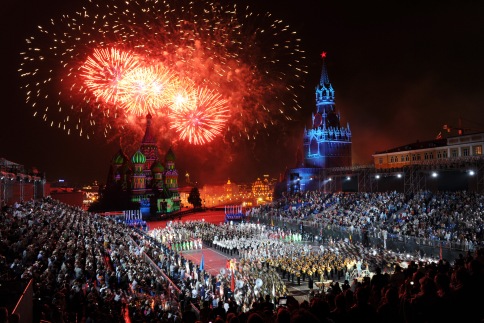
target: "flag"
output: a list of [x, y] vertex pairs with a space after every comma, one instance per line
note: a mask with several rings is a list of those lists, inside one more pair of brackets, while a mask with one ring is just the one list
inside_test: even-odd
[[234, 292], [235, 288], [235, 273], [232, 269], [231, 282], [231, 283], [230, 287], [232, 292]]
[[442, 244], [440, 244], [440, 251], [439, 252], [440, 260], [444, 259], [443, 258]]
[[202, 251], [202, 255], [200, 263], [200, 271], [203, 271], [204, 269], [204, 255]]
[[272, 288], [272, 294], [274, 298], [276, 295], [275, 287], [274, 282]]

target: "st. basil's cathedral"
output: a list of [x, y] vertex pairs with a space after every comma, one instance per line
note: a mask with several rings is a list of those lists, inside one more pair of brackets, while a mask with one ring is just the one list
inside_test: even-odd
[[[162, 162], [152, 129], [152, 116], [147, 114], [146, 121], [146, 129], [139, 148], [130, 158], [121, 150], [115, 155], [110, 166], [108, 177], [107, 185], [120, 185], [124, 191], [130, 191], [132, 202], [139, 202], [142, 215], [147, 216], [154, 210], [158, 213], [164, 212], [169, 213], [180, 209], [180, 199], [178, 189], [178, 173], [175, 167], [175, 155], [171, 147], [166, 153]], [[156, 202], [156, 206], [150, 205]]]

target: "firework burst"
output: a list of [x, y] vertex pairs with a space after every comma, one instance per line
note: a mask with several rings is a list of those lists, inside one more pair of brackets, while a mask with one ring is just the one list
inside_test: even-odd
[[227, 101], [219, 94], [207, 89], [199, 89], [197, 92], [197, 103], [190, 108], [175, 110], [170, 116], [171, 120], [170, 124], [170, 128], [175, 130], [178, 134], [181, 140], [186, 140], [191, 144], [200, 145], [211, 142], [215, 138], [222, 132], [229, 117], [229, 109], [227, 105]]
[[185, 81], [180, 81], [175, 84], [174, 83], [172, 95], [169, 98], [169, 107], [173, 110], [178, 111], [182, 110], [189, 109], [196, 105], [197, 99], [197, 91], [195, 87], [192, 82], [188, 80], [183, 80]]
[[[26, 100], [36, 115], [41, 115], [46, 122], [70, 132], [76, 130], [81, 134], [94, 134], [98, 128], [116, 134], [128, 130], [133, 116], [152, 113], [154, 117], [173, 122], [173, 114], [205, 110], [199, 102], [200, 91], [207, 91], [218, 100], [224, 100], [224, 110], [231, 118], [225, 118], [213, 132], [232, 141], [242, 138], [252, 139], [262, 130], [292, 119], [299, 107], [296, 88], [301, 85], [305, 73], [304, 54], [299, 48], [300, 42], [295, 33], [282, 21], [273, 19], [270, 14], [253, 14], [248, 8], [187, 0], [174, 2], [153, 0], [135, 1], [106, 0], [101, 3], [89, 0], [84, 2], [81, 9], [51, 20], [50, 26], [39, 27], [39, 34], [27, 40], [27, 50], [22, 53], [23, 61], [19, 70], [25, 81]], [[171, 138], [195, 142], [196, 136], [176, 130]], [[209, 142], [208, 135], [199, 137]], [[194, 110], [190, 106], [200, 107]]]
[[105, 48], [103, 49], [95, 49], [93, 54], [87, 58], [85, 62], [81, 67], [81, 71], [80, 75], [85, 78], [84, 83], [88, 90], [95, 96], [97, 100], [109, 104], [116, 104], [118, 101], [119, 83], [127, 74], [130, 75], [139, 67], [139, 61], [135, 56], [128, 52], [124, 52], [114, 48]]
[[134, 114], [140, 116], [151, 114], [155, 115], [160, 109], [167, 109], [170, 103], [170, 98], [173, 97], [174, 88], [176, 87], [176, 82], [173, 74], [163, 66], [159, 64], [155, 66], [143, 67], [139, 67], [124, 75], [119, 82], [119, 88], [120, 106], [129, 114]]

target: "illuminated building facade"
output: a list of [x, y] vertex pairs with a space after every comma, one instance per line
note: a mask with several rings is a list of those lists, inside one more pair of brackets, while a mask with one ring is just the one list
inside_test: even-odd
[[263, 176], [265, 177], [261, 180], [259, 177], [252, 185], [252, 195], [256, 201], [257, 204], [273, 201], [272, 200], [273, 185], [270, 183], [268, 174]]
[[239, 192], [239, 186], [236, 184], [230, 181], [230, 179], [228, 179], [227, 183], [223, 185], [224, 191], [226, 196], [234, 196], [238, 194]]
[[205, 185], [199, 190], [203, 205], [207, 207], [211, 207], [228, 204], [233, 202], [233, 200], [238, 198], [239, 192], [239, 188], [237, 184], [228, 179], [227, 182], [219, 185]]
[[7, 160], [4, 158], [0, 158], [0, 208], [6, 205], [12, 205], [18, 202], [28, 201], [32, 199], [37, 199], [49, 195], [49, 186], [46, 182], [44, 175], [43, 177], [34, 167], [31, 171], [27, 171], [23, 165]]
[[320, 177], [323, 169], [338, 167], [348, 167], [352, 165], [352, 135], [349, 124], [342, 126], [340, 114], [336, 109], [335, 100], [335, 91], [329, 79], [326, 63], [326, 53], [322, 52], [323, 63], [320, 81], [315, 90], [316, 110], [312, 115], [311, 126], [305, 129], [303, 137], [303, 151], [298, 153], [296, 164], [296, 168], [290, 170], [286, 175], [287, 190], [292, 193], [309, 190], [315, 190], [321, 187], [317, 184], [321, 182], [315, 179]]
[[460, 190], [484, 192], [484, 132], [465, 134], [461, 132], [460, 135], [420, 142], [420, 141], [378, 152], [373, 155], [374, 163], [374, 174], [375, 182], [380, 190], [386, 188], [389, 182], [399, 180], [404, 192], [416, 192], [420, 190], [443, 191], [455, 191]]
[[376, 169], [385, 169], [400, 168], [414, 164], [431, 163], [443, 162], [459, 158], [474, 157], [482, 157], [484, 145], [484, 133], [477, 133], [473, 134], [464, 134], [462, 135], [422, 142], [417, 142], [403, 146], [394, 148], [384, 151], [378, 152], [373, 155], [374, 163]]
[[91, 185], [87, 185], [82, 187], [83, 196], [83, 200], [82, 205], [83, 209], [88, 210], [89, 206], [94, 202], [98, 200], [99, 196], [99, 187], [97, 181], [93, 181], [95, 182]]
[[175, 167], [175, 155], [171, 148], [167, 152], [162, 163], [153, 133], [151, 124], [152, 118], [150, 114], [146, 118], [146, 128], [145, 133], [139, 148], [130, 159], [120, 150], [114, 157], [112, 161], [108, 178], [108, 185], [120, 185], [123, 190], [127, 190], [131, 192], [132, 200], [140, 203], [142, 215], [149, 214], [153, 208], [152, 203], [156, 203], [156, 212], [172, 212], [180, 209], [180, 199], [178, 189], [178, 173]]

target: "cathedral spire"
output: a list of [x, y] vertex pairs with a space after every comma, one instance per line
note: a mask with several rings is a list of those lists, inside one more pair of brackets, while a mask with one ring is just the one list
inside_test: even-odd
[[327, 55], [327, 53], [323, 51], [321, 55], [323, 62], [321, 75], [320, 82], [320, 86], [322, 86], [330, 84], [329, 78], [327, 70], [326, 61], [325, 59]]
[[146, 117], [146, 128], [144, 136], [142, 140], [142, 144], [150, 144], [155, 143], [155, 139], [152, 132], [151, 127], [152, 118], [151, 114], [148, 114]]

